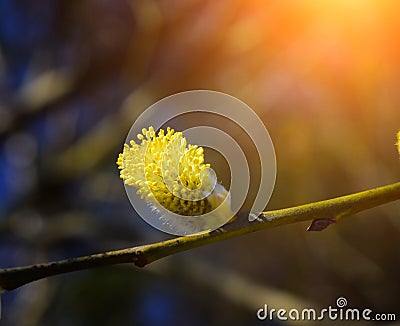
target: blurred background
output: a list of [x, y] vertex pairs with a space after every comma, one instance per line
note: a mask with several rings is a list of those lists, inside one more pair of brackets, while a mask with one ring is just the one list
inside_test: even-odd
[[[228, 93], [247, 103], [262, 119], [269, 131], [276, 150], [278, 171], [275, 190], [267, 209], [276, 209], [334, 197], [398, 181], [400, 172], [399, 157], [394, 145], [396, 132], [400, 127], [400, 8], [399, 2], [374, 0], [232, 1], [129, 1], [121, 0], [51, 1], [1, 0], [0, 9], [0, 268], [10, 267], [61, 259], [158, 241], [171, 237], [150, 227], [136, 215], [128, 200], [115, 163], [130, 127], [137, 116], [151, 104], [167, 95], [190, 89], [210, 89]], [[2, 325], [181, 325], [257, 325], [256, 311], [265, 304], [272, 308], [321, 307], [334, 306], [338, 296], [346, 297], [350, 306], [400, 314], [398, 302], [400, 290], [400, 205], [396, 202], [353, 216], [322, 232], [306, 233], [307, 223], [279, 227], [169, 257], [142, 269], [131, 266], [117, 266], [52, 277], [3, 294]], [[213, 167], [224, 181], [224, 169], [216, 163]]]

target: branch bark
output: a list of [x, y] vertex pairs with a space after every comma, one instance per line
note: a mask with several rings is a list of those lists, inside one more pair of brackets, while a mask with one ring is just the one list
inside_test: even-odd
[[[0, 269], [0, 290], [12, 290], [34, 281], [51, 276], [70, 272], [123, 263], [133, 263], [139, 267], [143, 267], [150, 263], [173, 254], [260, 230], [303, 221], [313, 221], [310, 230], [320, 230], [344, 217], [393, 201], [400, 199], [400, 182], [349, 195], [299, 206], [262, 213], [256, 221], [250, 223], [245, 216], [238, 216], [235, 221], [213, 231], [204, 232], [188, 236], [180, 237], [156, 243], [114, 251], [107, 252], [59, 261], [20, 267]], [[317, 222], [322, 221], [323, 227], [319, 227]]]

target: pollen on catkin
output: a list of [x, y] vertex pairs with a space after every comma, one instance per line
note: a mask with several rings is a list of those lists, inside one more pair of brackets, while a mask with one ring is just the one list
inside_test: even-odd
[[161, 128], [157, 134], [151, 125], [148, 129], [143, 128], [141, 133], [137, 135], [139, 143], [131, 140], [129, 145], [125, 144], [122, 152], [119, 156], [117, 162], [121, 177], [127, 185], [136, 187], [139, 195], [156, 208], [160, 205], [172, 212], [180, 215], [193, 216], [205, 214], [215, 209], [204, 196], [204, 190], [212, 192], [212, 184], [207, 172], [211, 165], [204, 163], [204, 154], [203, 148], [196, 145], [188, 145], [181, 132], [177, 132], [168, 126], [166, 132]]

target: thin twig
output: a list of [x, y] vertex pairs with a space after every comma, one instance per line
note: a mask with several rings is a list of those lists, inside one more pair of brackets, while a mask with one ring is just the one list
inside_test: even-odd
[[0, 270], [0, 289], [7, 290], [12, 290], [28, 283], [44, 278], [55, 275], [92, 268], [123, 263], [133, 263], [137, 266], [142, 267], [161, 258], [180, 252], [260, 230], [303, 221], [320, 220], [329, 220], [328, 225], [344, 217], [393, 201], [400, 199], [400, 182], [345, 196], [290, 208], [266, 212], [260, 215], [256, 221], [250, 222], [244, 217], [240, 216], [233, 222], [213, 231], [200, 233], [188, 236], [180, 237], [156, 243], [121, 250], [113, 251], [48, 263], [5, 269]]

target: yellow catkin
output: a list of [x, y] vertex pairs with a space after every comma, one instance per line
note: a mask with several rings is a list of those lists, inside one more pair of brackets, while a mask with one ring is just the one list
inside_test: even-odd
[[[168, 127], [166, 132], [161, 128], [157, 134], [152, 126], [147, 129], [143, 128], [141, 134], [136, 135], [140, 143], [131, 140], [129, 145], [125, 144], [122, 152], [116, 162], [120, 171], [120, 176], [127, 185], [136, 187], [138, 194], [156, 207], [161, 204], [168, 210], [181, 215], [193, 216], [207, 213], [215, 208], [206, 198], [195, 200], [203, 197], [202, 193], [207, 186], [206, 172], [210, 165], [204, 163], [204, 153], [203, 148], [193, 145], [188, 145], [182, 133]], [[190, 192], [191, 198], [181, 197], [194, 200], [182, 200], [180, 195]], [[203, 189], [199, 188], [203, 182]]]
[[397, 134], [397, 140], [396, 145], [400, 156], [400, 129]]

